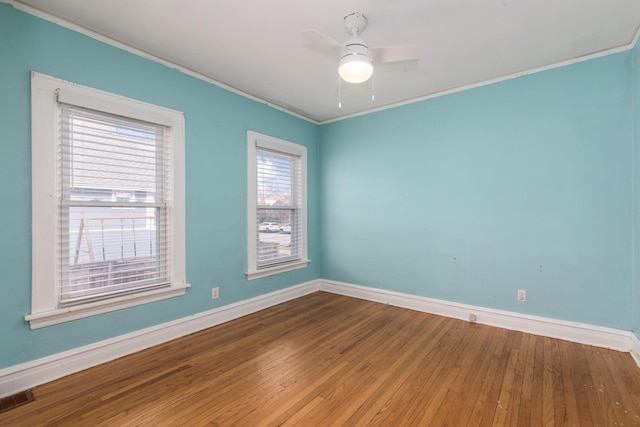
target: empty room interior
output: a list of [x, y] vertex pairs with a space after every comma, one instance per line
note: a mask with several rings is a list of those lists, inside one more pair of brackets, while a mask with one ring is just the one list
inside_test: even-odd
[[435, 0], [292, 2], [178, 0], [92, 1], [0, 0], [0, 221], [1, 286], [0, 317], [0, 425], [344, 425], [439, 426], [640, 425], [640, 181], [640, 4], [634, 0]]

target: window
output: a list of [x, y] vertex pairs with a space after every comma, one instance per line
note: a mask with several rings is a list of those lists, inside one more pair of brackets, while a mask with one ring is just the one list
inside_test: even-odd
[[185, 283], [184, 256], [184, 120], [182, 113], [65, 82], [33, 72], [32, 85], [32, 126], [33, 242], [32, 313], [25, 318], [36, 328], [184, 294], [189, 285]]
[[309, 262], [307, 258], [306, 211], [306, 147], [255, 133], [247, 132], [248, 150], [248, 267], [247, 278], [251, 280], [295, 269], [306, 267]]

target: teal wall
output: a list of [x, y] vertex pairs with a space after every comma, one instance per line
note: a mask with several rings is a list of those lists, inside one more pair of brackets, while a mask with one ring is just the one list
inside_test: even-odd
[[[324, 278], [428, 297], [627, 330], [632, 330], [631, 284], [632, 280], [632, 132], [631, 53], [625, 52], [322, 126], [321, 131], [321, 234]], [[528, 302], [516, 303], [516, 289], [528, 290]]]
[[[9, 366], [197, 313], [318, 278], [320, 270], [318, 215], [319, 172], [318, 127], [312, 124], [174, 70], [13, 9], [9, 4], [0, 3], [0, 192], [2, 199], [0, 206], [0, 264], [2, 295], [0, 305], [0, 368]], [[31, 285], [31, 191], [30, 124], [30, 74], [32, 70], [66, 80], [186, 112], [186, 247], [187, 279], [192, 285], [185, 296], [32, 331], [23, 317], [30, 312]], [[245, 279], [246, 263], [246, 133], [247, 129], [305, 145], [308, 149], [309, 207], [309, 256], [312, 262], [308, 268], [249, 282]], [[212, 286], [220, 286], [220, 300], [213, 301], [210, 297]]]
[[633, 197], [633, 245], [632, 261], [633, 269], [632, 296], [633, 330], [640, 339], [640, 227], [640, 185], [637, 180], [640, 179], [640, 46], [636, 45], [632, 51], [632, 93], [633, 97], [632, 116], [632, 127], [634, 135], [633, 154], [633, 171], [632, 175]]

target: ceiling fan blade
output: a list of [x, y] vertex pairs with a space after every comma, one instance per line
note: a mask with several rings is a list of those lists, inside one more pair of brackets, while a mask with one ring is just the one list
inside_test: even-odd
[[318, 47], [323, 47], [328, 48], [334, 50], [338, 52], [342, 51], [344, 48], [343, 44], [316, 30], [311, 29], [303, 31], [303, 36], [308, 40], [314, 45]]
[[411, 61], [419, 60], [419, 47], [416, 45], [404, 45], [402, 46], [397, 46], [377, 47], [369, 49], [373, 57], [373, 61], [378, 64], [394, 62]]

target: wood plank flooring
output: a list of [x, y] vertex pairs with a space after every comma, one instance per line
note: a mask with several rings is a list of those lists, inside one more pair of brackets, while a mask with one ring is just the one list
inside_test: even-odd
[[119, 426], [333, 426], [640, 426], [640, 371], [629, 354], [465, 322], [332, 294], [319, 292], [34, 388], [35, 401], [0, 414], [0, 425]]

